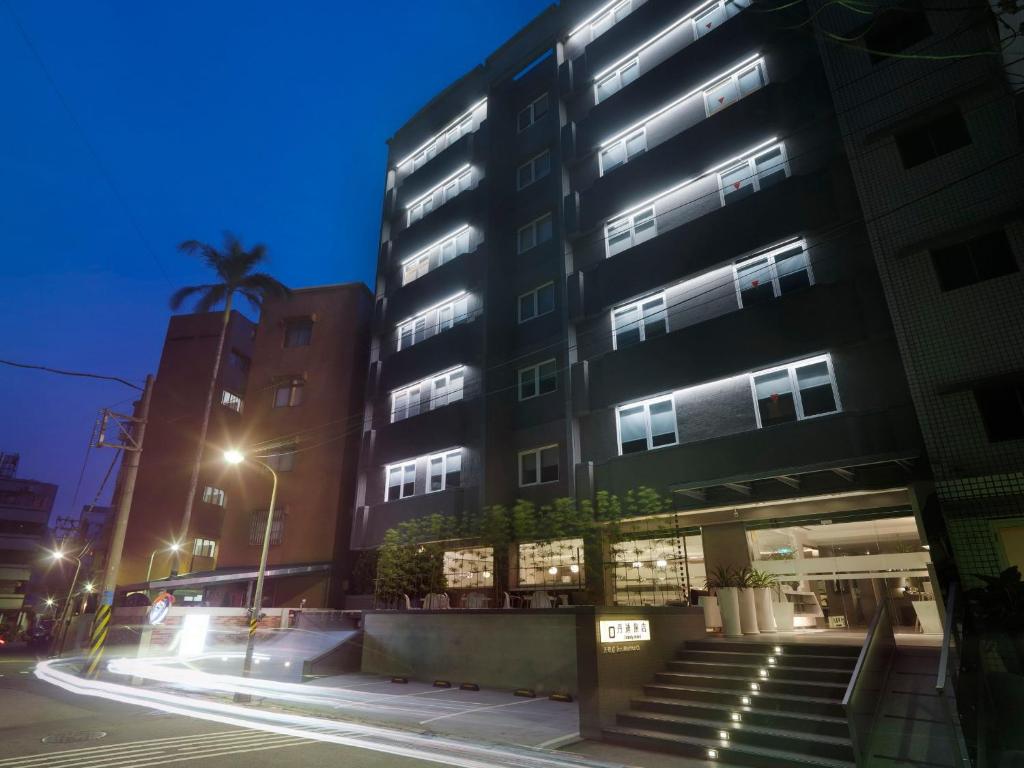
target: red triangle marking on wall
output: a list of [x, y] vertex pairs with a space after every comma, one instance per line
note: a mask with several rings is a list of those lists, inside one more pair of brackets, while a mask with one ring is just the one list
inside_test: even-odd
[[734, 189], [739, 189], [741, 185], [741, 182], [738, 181], [733, 183]]
[[724, 102], [724, 97], [720, 97], [718, 100], [718, 101], [720, 104]]

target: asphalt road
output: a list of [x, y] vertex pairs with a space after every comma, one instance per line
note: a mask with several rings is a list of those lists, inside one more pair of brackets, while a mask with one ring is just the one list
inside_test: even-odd
[[[261, 768], [273, 766], [345, 766], [349, 768], [437, 768], [437, 763], [384, 754], [356, 748], [228, 726], [92, 697], [79, 696], [37, 679], [31, 672], [37, 659], [23, 650], [6, 646], [0, 650], [0, 768], [145, 768], [149, 766], [198, 765], [232, 768]], [[86, 740], [48, 743], [43, 739], [86, 737]], [[87, 736], [99, 733], [106, 734], [96, 739]]]

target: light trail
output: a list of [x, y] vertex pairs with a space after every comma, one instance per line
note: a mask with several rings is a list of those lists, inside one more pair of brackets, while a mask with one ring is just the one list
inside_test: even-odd
[[[198, 699], [181, 694], [142, 688], [99, 680], [83, 679], [59, 668], [70, 661], [55, 659], [41, 662], [35, 669], [35, 675], [41, 680], [73, 693], [101, 698], [222, 724], [330, 743], [463, 768], [623, 768], [621, 764], [607, 763], [569, 754], [540, 749], [485, 744], [370, 725], [258, 709], [222, 701]], [[233, 678], [235, 682], [221, 683], [265, 691], [268, 685], [306, 688], [302, 685]], [[135, 659], [120, 659], [110, 662], [111, 667], [151, 673], [162, 664], [151, 664], [149, 669], [140, 668]], [[222, 674], [210, 677], [231, 678]]]

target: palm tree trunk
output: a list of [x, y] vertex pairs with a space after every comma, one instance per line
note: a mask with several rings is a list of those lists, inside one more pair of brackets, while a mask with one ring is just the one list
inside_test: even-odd
[[203, 418], [198, 438], [196, 454], [192, 469], [179, 535], [177, 541], [182, 546], [174, 553], [175, 572], [180, 564], [180, 558], [186, 544], [205, 446], [209, 423], [226, 336], [229, 324], [232, 305], [233, 291], [229, 290], [226, 296], [222, 322], [214, 363], [209, 384]]

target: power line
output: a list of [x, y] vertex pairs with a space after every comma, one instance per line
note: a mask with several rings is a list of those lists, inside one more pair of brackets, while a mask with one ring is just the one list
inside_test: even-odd
[[138, 386], [123, 378], [115, 376], [59, 369], [35, 364], [21, 363], [14, 361], [4, 359], [0, 359], [0, 364], [22, 369], [37, 370], [58, 375], [113, 381], [138, 390], [142, 391], [143, 387]]

